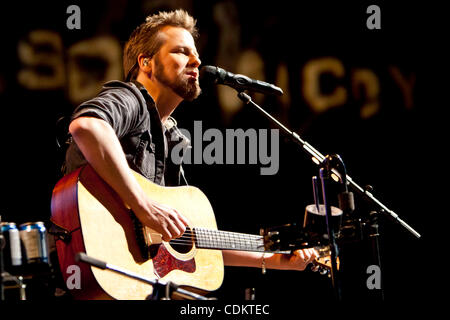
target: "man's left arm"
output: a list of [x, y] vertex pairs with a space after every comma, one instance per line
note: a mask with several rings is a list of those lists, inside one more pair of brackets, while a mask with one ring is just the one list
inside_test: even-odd
[[266, 269], [290, 270], [295, 270], [302, 271], [306, 268], [308, 264], [315, 260], [319, 255], [315, 249], [309, 248], [307, 249], [297, 250], [291, 254], [284, 254], [264, 253], [241, 251], [222, 250], [225, 265], [230, 266], [255, 267], [262, 268], [264, 264]]

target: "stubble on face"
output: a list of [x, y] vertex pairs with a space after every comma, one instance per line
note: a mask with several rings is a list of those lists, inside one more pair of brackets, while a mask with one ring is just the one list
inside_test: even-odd
[[198, 97], [201, 93], [201, 89], [199, 84], [198, 79], [194, 79], [190, 77], [186, 77], [185, 74], [188, 72], [193, 71], [193, 69], [186, 69], [182, 74], [178, 75], [174, 81], [171, 81], [165, 73], [164, 67], [159, 58], [158, 55], [155, 55], [155, 70], [154, 75], [157, 80], [166, 86], [170, 88], [178, 95], [185, 100], [192, 101]]

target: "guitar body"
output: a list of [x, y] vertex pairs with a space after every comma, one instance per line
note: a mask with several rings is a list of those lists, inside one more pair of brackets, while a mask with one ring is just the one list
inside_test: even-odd
[[[154, 279], [160, 278], [180, 285], [195, 287], [210, 291], [218, 289], [222, 284], [224, 273], [223, 257], [220, 250], [200, 249], [193, 244], [181, 250], [167, 242], [152, 246], [154, 250], [150, 258], [144, 256], [138, 243], [133, 216], [117, 194], [98, 176], [91, 166], [87, 165], [61, 179], [54, 188], [52, 199], [52, 222], [71, 233], [70, 241], [57, 240], [56, 244], [61, 271], [67, 284], [73, 282], [73, 265], [79, 265], [81, 278], [80, 289], [71, 289], [71, 293], [78, 299], [114, 299], [139, 300], [147, 298], [152, 292], [151, 286], [107, 270], [102, 270], [75, 261], [74, 255], [79, 252], [84, 252], [89, 256], [138, 274], [144, 277]], [[217, 230], [214, 213], [207, 197], [197, 188], [189, 186], [175, 187], [164, 187], [154, 184], [139, 174], [134, 173], [140, 185], [149, 197], [158, 202], [171, 206], [184, 215], [189, 221], [189, 227], [197, 227]]]

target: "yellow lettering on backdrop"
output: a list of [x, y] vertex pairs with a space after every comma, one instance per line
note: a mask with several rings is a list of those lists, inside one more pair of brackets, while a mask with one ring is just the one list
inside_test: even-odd
[[72, 103], [78, 104], [95, 96], [99, 91], [104, 83], [110, 80], [122, 79], [122, 51], [119, 43], [115, 38], [104, 36], [106, 37], [97, 37], [81, 41], [70, 47], [68, 51], [68, 96]]
[[19, 70], [17, 77], [18, 83], [27, 89], [36, 90], [40, 90], [55, 89], [63, 87], [65, 83], [65, 68], [63, 58], [63, 47], [61, 38], [59, 34], [55, 32], [47, 30], [35, 30], [30, 32], [26, 40], [20, 41], [18, 45], [18, 56], [23, 68]]
[[330, 73], [337, 78], [342, 78], [345, 74], [345, 70], [343, 64], [339, 59], [332, 57], [324, 57], [322, 58], [314, 59], [307, 62], [304, 67], [303, 72], [302, 89], [304, 97], [306, 101], [316, 113], [322, 113], [328, 110], [328, 109], [342, 105], [347, 101], [347, 92], [345, 88], [341, 86], [337, 86], [332, 93], [328, 94], [321, 93], [320, 76], [325, 73]]
[[354, 98], [358, 101], [361, 100], [363, 102], [360, 108], [360, 115], [362, 119], [367, 119], [379, 112], [380, 106], [378, 97], [379, 97], [380, 86], [379, 85], [379, 80], [377, 76], [372, 70], [368, 69], [357, 69], [352, 72], [352, 90]]

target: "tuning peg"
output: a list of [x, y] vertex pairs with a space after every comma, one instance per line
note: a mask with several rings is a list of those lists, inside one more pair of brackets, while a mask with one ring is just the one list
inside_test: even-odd
[[319, 265], [313, 264], [311, 266], [311, 271], [314, 272], [315, 272], [319, 271], [320, 267]]
[[279, 232], [277, 231], [271, 231], [267, 233], [268, 237], [271, 237], [279, 235]]
[[325, 268], [321, 268], [319, 271], [320, 274], [323, 275], [327, 275], [328, 274], [328, 270]]

